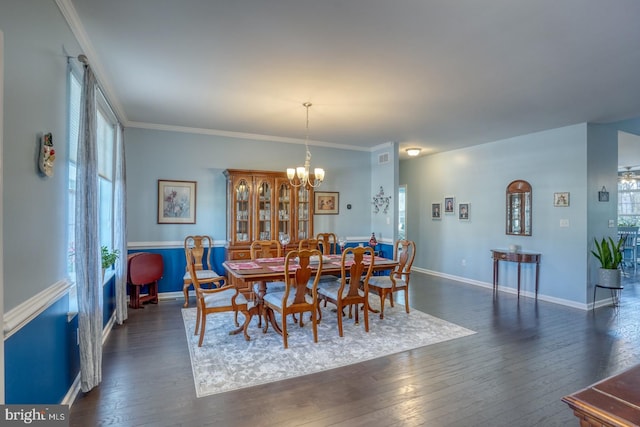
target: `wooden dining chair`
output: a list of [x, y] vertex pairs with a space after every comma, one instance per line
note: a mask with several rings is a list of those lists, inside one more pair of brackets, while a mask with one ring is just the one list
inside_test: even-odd
[[307, 239], [303, 239], [299, 241], [298, 248], [299, 251], [305, 249], [309, 250], [320, 249], [319, 242], [317, 239], [313, 238], [309, 238]]
[[250, 248], [251, 259], [253, 260], [257, 258], [265, 258], [282, 257], [282, 246], [278, 240], [256, 240], [251, 243]]
[[398, 261], [398, 265], [392, 270], [389, 276], [374, 276], [369, 281], [369, 291], [379, 295], [380, 299], [380, 319], [384, 319], [384, 303], [387, 296], [389, 296], [390, 306], [394, 307], [393, 295], [395, 292], [404, 291], [405, 305], [406, 314], [410, 312], [408, 297], [409, 280], [412, 266], [415, 256], [415, 242], [408, 240], [397, 240], [394, 245], [394, 259]]
[[[319, 263], [314, 274], [310, 264], [310, 258], [314, 256], [321, 257], [319, 249], [310, 250], [292, 251], [288, 253], [285, 259], [285, 272], [291, 272], [291, 274], [285, 274], [284, 290], [279, 292], [269, 292], [265, 294], [263, 300], [266, 310], [272, 310], [281, 314], [281, 326], [284, 348], [288, 349], [287, 315], [300, 313], [298, 323], [300, 327], [304, 327], [303, 312], [310, 312], [313, 331], [314, 342], [318, 343], [317, 325], [318, 321], [317, 306], [317, 288], [322, 269], [322, 263]], [[312, 279], [311, 296], [307, 292], [307, 283]], [[265, 318], [265, 333], [269, 324]], [[292, 270], [290, 269], [297, 264], [299, 267]]]
[[[256, 240], [251, 243], [250, 250], [251, 259], [254, 260], [258, 258], [267, 258], [282, 257], [282, 246], [278, 240]], [[268, 288], [263, 282], [255, 282], [252, 286], [255, 304], [262, 307], [262, 298], [266, 292], [276, 292], [284, 290], [284, 283], [281, 282], [268, 285]], [[258, 326], [261, 327], [262, 323], [262, 316], [258, 316]]]
[[[332, 233], [318, 233], [315, 240], [316, 242], [317, 248], [321, 250], [323, 255], [337, 254], [337, 249], [338, 247], [336, 234]], [[321, 282], [338, 280], [340, 278], [335, 275], [323, 275], [320, 280]], [[326, 307], [326, 300], [325, 305]]]
[[211, 287], [220, 287], [225, 280], [225, 277], [218, 274], [214, 269], [211, 261], [212, 257], [213, 239], [207, 235], [190, 235], [185, 238], [184, 243], [185, 256], [187, 264], [183, 278], [183, 292], [185, 300], [184, 305], [185, 309], [189, 304], [188, 290], [193, 283], [195, 290], [195, 285], [192, 279], [192, 276], [189, 270], [189, 264], [193, 259], [195, 273], [200, 284], [203, 285], [207, 284]]
[[316, 236], [316, 240], [318, 241], [322, 251], [323, 255], [338, 254], [337, 249], [338, 247], [336, 234], [332, 233], [318, 233]]
[[[240, 312], [246, 317], [242, 329], [246, 341], [250, 340], [247, 330], [251, 317], [248, 311], [248, 302], [244, 295], [240, 293], [238, 288], [230, 284], [226, 284], [218, 288], [205, 289], [201, 285], [197, 276], [196, 263], [192, 250], [188, 250], [187, 257], [190, 260], [187, 266], [192, 278], [196, 294], [196, 303], [197, 309], [195, 330], [193, 335], [200, 335], [198, 345], [201, 348], [206, 330], [206, 320], [208, 315], [223, 312], [235, 312], [234, 322], [237, 328], [239, 325], [237, 318], [237, 313]], [[236, 330], [231, 332], [236, 334], [240, 330]]]
[[355, 313], [355, 324], [359, 324], [360, 303], [363, 307], [362, 313], [364, 317], [365, 331], [369, 332], [369, 320], [368, 316], [369, 308], [368, 300], [369, 284], [375, 260], [373, 248], [369, 247], [345, 248], [341, 258], [341, 278], [335, 281], [319, 283], [317, 287], [317, 310], [319, 314], [319, 321], [321, 321], [320, 301], [324, 300], [336, 305], [336, 311], [339, 336], [343, 338], [343, 318], [345, 308], [350, 308], [349, 314]]

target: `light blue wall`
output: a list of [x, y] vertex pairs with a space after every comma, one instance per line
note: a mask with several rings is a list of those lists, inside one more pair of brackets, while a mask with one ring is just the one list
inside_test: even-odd
[[[67, 59], [63, 52], [63, 46], [76, 55], [80, 50], [54, 1], [28, 0], [3, 0], [0, 10], [0, 27], [5, 34], [4, 135], [3, 169], [4, 189], [3, 197], [4, 271], [4, 307], [6, 311], [66, 277], [66, 237], [67, 139]], [[54, 176], [46, 178], [39, 174], [37, 167], [38, 149], [38, 133], [52, 132], [56, 158]]]
[[[397, 236], [398, 210], [398, 168], [399, 164], [398, 155], [398, 144], [392, 142], [383, 145], [371, 153], [371, 175], [370, 196], [369, 200], [371, 211], [371, 232], [375, 232], [378, 241], [384, 241], [392, 244]], [[373, 204], [373, 197], [379, 193], [382, 186], [385, 196], [391, 196], [390, 203], [386, 213], [381, 209], [376, 213]], [[380, 155], [388, 155], [388, 163], [379, 164]]]
[[[80, 53], [78, 45], [54, 1], [28, 0], [4, 0], [0, 6], [0, 28], [4, 33], [4, 84], [3, 175], [3, 260], [4, 326], [11, 325], [4, 338], [5, 375], [4, 394], [6, 403], [60, 403], [69, 390], [79, 370], [79, 359], [75, 335], [77, 318], [68, 319], [69, 294], [58, 295], [47, 301], [38, 297], [66, 282], [67, 252], [67, 61], [63, 46], [73, 55]], [[52, 131], [56, 158], [54, 176], [46, 178], [39, 174], [37, 167], [39, 134]], [[26, 318], [25, 323], [16, 325], [15, 318]]]
[[[125, 130], [127, 166], [127, 212], [128, 243], [182, 241], [187, 234], [211, 234], [215, 240], [223, 240], [226, 235], [226, 182], [222, 170], [229, 168], [285, 171], [286, 167], [296, 166], [304, 161], [304, 145], [265, 141], [255, 141], [200, 134], [131, 128]], [[360, 190], [370, 187], [370, 152], [311, 146], [312, 167], [319, 166], [326, 170], [326, 178], [319, 191], [340, 191], [339, 215], [317, 215], [314, 219], [314, 232], [330, 231], [351, 236], [365, 236], [370, 234], [370, 195]], [[157, 224], [157, 179], [197, 181], [197, 213], [196, 224]], [[345, 209], [348, 203], [352, 204], [352, 210]]]
[[[588, 188], [588, 230], [585, 246], [590, 250], [584, 251], [588, 268], [588, 285], [585, 289], [586, 299], [589, 300], [593, 298], [593, 288], [598, 281], [599, 263], [589, 251], [595, 249], [594, 238], [601, 239], [608, 236], [617, 240], [617, 187], [618, 177], [617, 173], [618, 165], [618, 124], [600, 125], [588, 124]], [[598, 202], [598, 192], [604, 186], [610, 193], [609, 202]]]
[[[587, 222], [587, 124], [581, 124], [507, 139], [469, 148], [413, 159], [400, 161], [400, 183], [407, 183], [407, 221], [408, 237], [417, 243], [416, 267], [455, 277], [487, 284], [492, 283], [492, 265], [489, 251], [494, 248], [507, 248], [512, 244], [520, 245], [523, 250], [543, 253], [540, 274], [540, 293], [552, 299], [586, 303], [586, 264], [585, 249]], [[531, 237], [509, 236], [505, 234], [505, 193], [507, 185], [515, 179], [525, 179], [533, 186], [533, 233]], [[443, 215], [442, 220], [432, 220], [430, 216], [431, 203], [442, 202], [448, 195], [456, 198], [456, 215]], [[500, 280], [501, 286], [516, 287], [516, 266], [501, 262]], [[532, 266], [523, 265], [522, 290], [533, 292], [534, 286]], [[553, 192], [570, 192], [570, 206], [565, 208], [553, 207]], [[457, 217], [458, 203], [470, 203], [470, 221], [460, 221]], [[560, 218], [569, 220], [570, 227], [560, 228]]]

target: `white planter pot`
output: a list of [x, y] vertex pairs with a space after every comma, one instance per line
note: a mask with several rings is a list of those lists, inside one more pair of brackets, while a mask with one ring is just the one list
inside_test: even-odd
[[620, 287], [621, 281], [621, 271], [618, 269], [609, 269], [599, 268], [599, 280], [598, 284], [601, 286], [612, 287]]

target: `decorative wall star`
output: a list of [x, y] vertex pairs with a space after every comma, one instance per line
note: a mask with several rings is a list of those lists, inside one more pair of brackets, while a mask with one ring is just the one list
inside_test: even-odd
[[390, 202], [391, 196], [385, 196], [384, 190], [382, 186], [380, 186], [379, 192], [373, 197], [374, 213], [379, 213], [381, 209], [384, 214], [388, 213]]

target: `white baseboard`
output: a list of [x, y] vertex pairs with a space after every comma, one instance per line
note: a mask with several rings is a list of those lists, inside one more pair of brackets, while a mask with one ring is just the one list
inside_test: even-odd
[[[493, 289], [493, 284], [491, 283], [479, 281], [463, 277], [448, 274], [425, 269], [413, 267], [413, 271], [419, 272], [460, 282], [490, 289]], [[540, 300], [587, 311], [592, 308], [593, 304], [586, 304], [564, 299], [538, 294], [538, 300]], [[498, 287], [498, 292], [507, 293], [517, 295], [517, 289], [505, 287]], [[527, 291], [521, 291], [519, 296], [535, 299], [535, 292]]]

